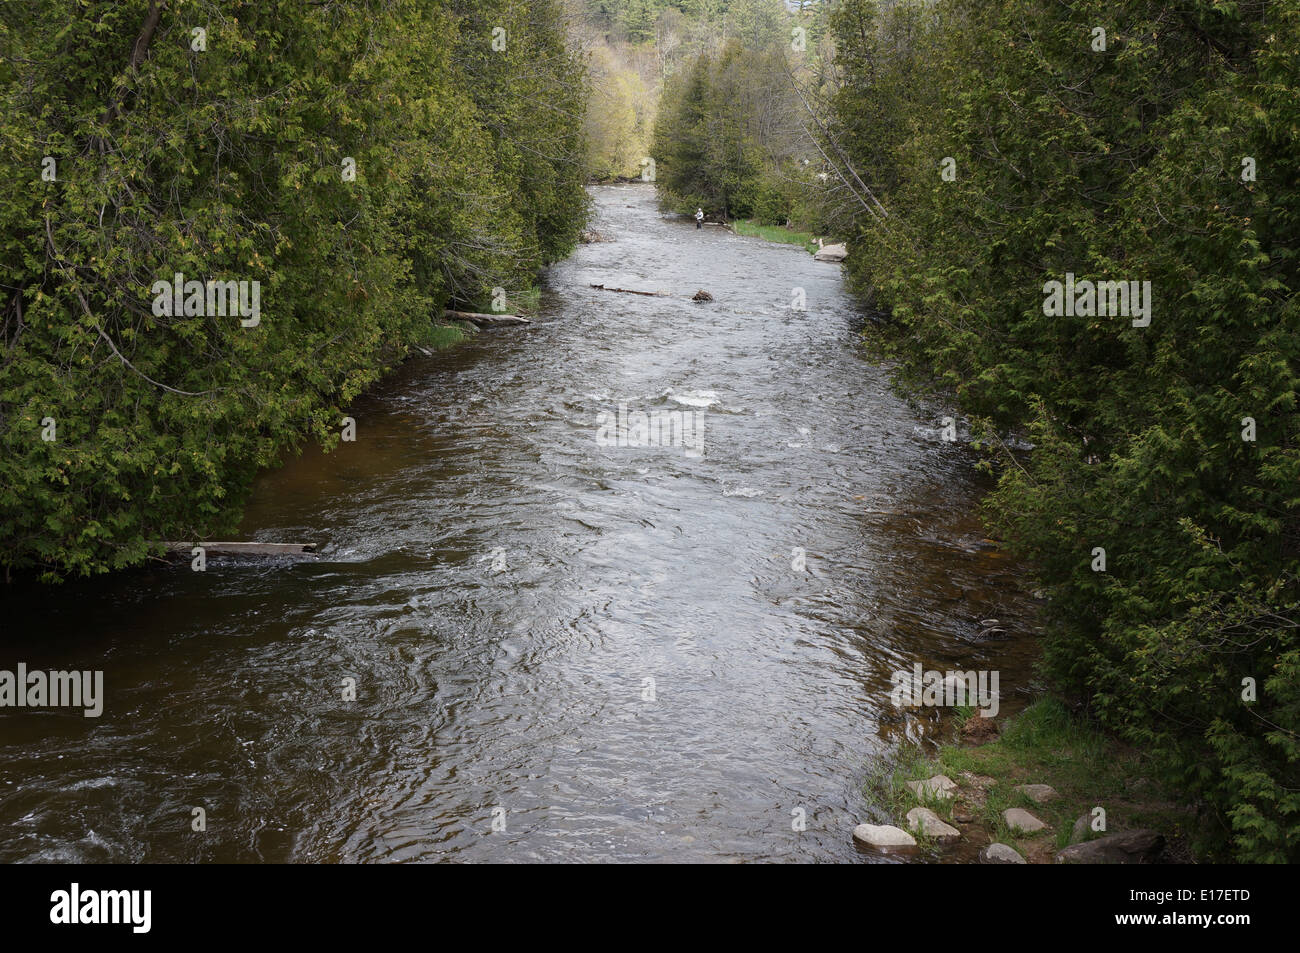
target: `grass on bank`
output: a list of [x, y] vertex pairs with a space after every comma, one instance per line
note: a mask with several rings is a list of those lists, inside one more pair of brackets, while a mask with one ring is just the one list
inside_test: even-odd
[[431, 324], [417, 343], [424, 348], [434, 351], [446, 349], [462, 341], [471, 333], [466, 328], [456, 324]]
[[732, 222], [732, 229], [736, 234], [761, 238], [765, 240], [790, 244], [801, 245], [811, 254], [817, 251], [816, 237], [810, 233], [780, 226], [760, 225], [750, 220], [740, 219]]
[[[540, 306], [541, 289], [538, 285], [530, 287], [508, 294], [504, 302], [505, 308], [498, 313], [517, 315], [534, 313]], [[490, 291], [472, 300], [465, 306], [449, 305], [459, 310], [490, 314], [499, 312], [492, 307], [493, 297]]]
[[[958, 799], [995, 841], [1019, 846], [1051, 837], [1056, 850], [1068, 845], [1075, 820], [1101, 806], [1106, 812], [1106, 832], [1089, 832], [1087, 840], [1123, 830], [1150, 828], [1164, 834], [1176, 854], [1184, 852], [1193, 832], [1191, 812], [1169, 799], [1144, 762], [1141, 753], [1114, 740], [1068, 710], [1059, 700], [1050, 697], [1039, 700], [1015, 717], [1004, 722], [999, 738], [975, 747], [950, 743], [929, 754], [917, 745], [907, 745], [892, 762], [867, 779], [864, 793], [870, 802], [903, 828], [907, 810], [922, 803], [950, 822], [955, 802], [921, 802], [904, 784], [943, 773], [960, 786]], [[1013, 836], [1001, 818], [1003, 810], [1020, 806], [1049, 825], [1050, 831], [1028, 836]], [[1041, 806], [1014, 790], [1015, 786], [1034, 783], [1049, 784], [1059, 796]], [[993, 780], [979, 795], [967, 774]], [[958, 712], [957, 724], [965, 717], [979, 717], [969, 710]]]

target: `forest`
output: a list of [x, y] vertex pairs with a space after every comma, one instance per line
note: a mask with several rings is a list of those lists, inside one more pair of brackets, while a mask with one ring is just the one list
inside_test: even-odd
[[[0, 200], [0, 447], [0, 567], [57, 579], [132, 566], [158, 552], [157, 541], [206, 538], [234, 527], [257, 469], [274, 465], [309, 441], [337, 444], [346, 405], [416, 345], [448, 337], [443, 307], [523, 293], [541, 267], [571, 250], [586, 216], [583, 62], [569, 45], [564, 12], [554, 0], [403, 0], [359, 3], [217, 2], [16, 0], [0, 6], [0, 174], [11, 185]], [[201, 286], [239, 281], [260, 300], [257, 323], [187, 305], [181, 313], [159, 314], [153, 286], [183, 279]]]
[[[847, 211], [850, 280], [888, 318], [870, 333], [915, 388], [946, 395], [964, 414], [999, 483], [986, 504], [991, 525], [1032, 562], [1047, 592], [1052, 624], [1044, 640], [1045, 670], [1056, 689], [1085, 701], [1100, 722], [1155, 758], [1202, 817], [1203, 849], [1254, 862], [1294, 861], [1300, 848], [1300, 411], [1300, 274], [1300, 140], [1300, 9], [1289, 3], [1040, 2], [1035, 0], [876, 3], [841, 0], [832, 16], [839, 83], [828, 99], [827, 138], [843, 175], [836, 204]], [[1098, 307], [1053, 309], [1051, 295], [1067, 279], [1148, 286], [1150, 313], [1139, 318]], [[1013, 450], [1012, 434], [1032, 443], [1032, 453]]]

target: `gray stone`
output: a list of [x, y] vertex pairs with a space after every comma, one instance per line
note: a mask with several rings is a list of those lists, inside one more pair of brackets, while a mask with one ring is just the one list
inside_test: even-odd
[[1073, 826], [1069, 844], [1073, 845], [1081, 843], [1087, 840], [1091, 832], [1091, 818], [1090, 814], [1085, 814], [1078, 818]]
[[981, 849], [978, 861], [982, 864], [1025, 864], [1028, 862], [1019, 853], [1009, 846], [1001, 843], [992, 843]]
[[1011, 808], [1003, 811], [1002, 818], [1012, 832], [1021, 834], [1034, 833], [1045, 829], [1047, 825], [1035, 816], [1020, 808]]
[[881, 849], [900, 848], [912, 847], [916, 846], [916, 840], [907, 832], [897, 827], [890, 825], [873, 825], [864, 823], [856, 826], [853, 831], [854, 840], [864, 845]]
[[940, 843], [950, 843], [960, 838], [960, 831], [943, 821], [934, 811], [924, 807], [916, 807], [907, 813], [907, 825], [909, 830], [920, 833]]
[[1044, 804], [1058, 796], [1054, 788], [1045, 784], [1025, 784], [1014, 787], [1016, 792], [1024, 795], [1037, 804]]
[[1165, 844], [1165, 838], [1153, 830], [1137, 830], [1112, 834], [1088, 842], [1071, 845], [1056, 853], [1055, 862], [1062, 864], [1152, 864], [1157, 862]]
[[950, 779], [942, 775], [937, 775], [929, 779], [906, 782], [906, 786], [921, 799], [946, 799], [954, 797], [958, 786]]
[[839, 262], [844, 260], [847, 256], [847, 249], [845, 244], [822, 245], [818, 251], [814, 256], [815, 260], [822, 261]]

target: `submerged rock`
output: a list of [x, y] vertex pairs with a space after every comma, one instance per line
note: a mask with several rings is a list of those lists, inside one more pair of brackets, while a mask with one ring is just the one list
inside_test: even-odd
[[866, 846], [882, 849], [916, 847], [916, 840], [907, 832], [897, 827], [890, 825], [873, 825], [864, 823], [856, 826], [853, 831], [853, 837], [855, 841]]

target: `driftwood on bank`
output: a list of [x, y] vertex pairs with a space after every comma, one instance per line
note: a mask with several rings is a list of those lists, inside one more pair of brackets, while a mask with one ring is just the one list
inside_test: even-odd
[[165, 542], [161, 544], [170, 552], [190, 553], [194, 547], [202, 547], [206, 554], [248, 555], [292, 555], [315, 554], [316, 543], [211, 542], [199, 541], [197, 542]]
[[447, 309], [445, 313], [447, 317], [457, 320], [470, 322], [480, 327], [490, 327], [514, 325], [526, 325], [531, 323], [530, 319], [515, 315], [469, 312]]
[[595, 289], [621, 293], [626, 293], [647, 296], [667, 296], [665, 292], [657, 292], [643, 291], [613, 287], [608, 287], [602, 284], [593, 284], [589, 286]]

